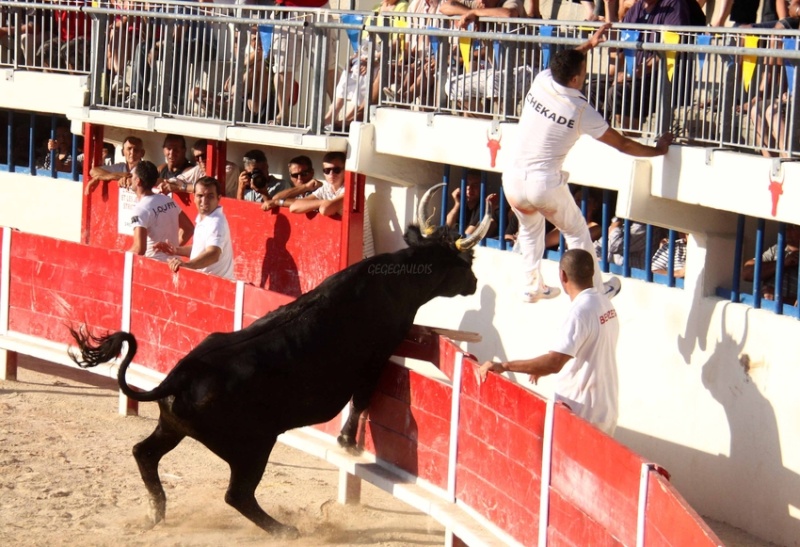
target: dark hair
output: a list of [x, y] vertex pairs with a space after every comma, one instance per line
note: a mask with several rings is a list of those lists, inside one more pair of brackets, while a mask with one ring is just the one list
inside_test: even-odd
[[313, 165], [311, 159], [307, 156], [301, 155], [293, 158], [288, 162], [289, 166], [293, 164], [298, 165], [308, 169], [313, 169]]
[[123, 147], [125, 143], [129, 142], [135, 146], [137, 145], [142, 146], [143, 146], [143, 141], [141, 138], [131, 135], [129, 135], [122, 141]]
[[257, 162], [262, 162], [267, 163], [267, 158], [263, 151], [256, 149], [254, 149], [249, 151], [244, 154], [244, 159], [247, 160]]
[[580, 73], [582, 65], [586, 60], [585, 54], [574, 49], [568, 49], [557, 52], [553, 57], [550, 64], [550, 68], [554, 81], [561, 85], [566, 86], [572, 78]]
[[221, 186], [219, 182], [216, 178], [209, 176], [204, 176], [197, 180], [194, 186], [201, 185], [207, 187], [214, 187], [218, 195], [223, 196], [220, 190]]
[[192, 146], [192, 149], [195, 150], [205, 152], [207, 147], [208, 142], [207, 139], [198, 139], [200, 140], [196, 140]]
[[168, 142], [171, 141], [180, 141], [180, 142], [185, 149], [186, 147], [186, 142], [184, 137], [180, 135], [174, 134], [168, 134], [165, 138], [162, 147], [166, 147]]
[[564, 271], [568, 279], [572, 282], [580, 286], [587, 287], [592, 286], [593, 282], [594, 268], [594, 259], [588, 251], [581, 249], [568, 249], [562, 256], [560, 263], [560, 269]]
[[144, 160], [138, 162], [133, 169], [133, 173], [141, 180], [142, 186], [149, 190], [155, 186], [159, 176], [158, 168], [151, 162]]
[[482, 174], [480, 170], [474, 169], [467, 169], [464, 173], [464, 178], [465, 180], [471, 177], [476, 177], [478, 178], [478, 182], [480, 183], [482, 178]]
[[339, 161], [344, 165], [346, 161], [346, 154], [343, 152], [334, 151], [336, 152], [329, 152], [324, 155], [322, 161], [326, 163], [331, 163], [335, 161]]
[[103, 145], [103, 149], [105, 149], [107, 156], [108, 157], [113, 159], [116, 149], [114, 145], [112, 143], [104, 142]]

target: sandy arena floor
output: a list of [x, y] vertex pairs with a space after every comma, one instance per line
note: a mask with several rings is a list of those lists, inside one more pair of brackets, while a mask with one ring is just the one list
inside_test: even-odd
[[443, 545], [444, 528], [425, 514], [419, 513], [364, 481], [361, 505], [343, 505], [336, 503], [338, 470], [325, 462], [278, 443], [257, 492], [260, 505], [275, 518], [300, 529], [301, 537], [293, 542], [272, 540], [223, 501], [228, 479], [228, 466], [200, 444], [188, 438], [161, 461], [160, 472], [168, 498], [166, 521], [149, 530], [146, 493], [131, 453], [132, 445], [149, 435], [156, 425], [157, 404], [141, 403], [139, 417], [118, 416], [116, 381], [81, 371], [22, 357], [17, 382], [0, 382], [0, 545], [15, 546], [203, 546], [238, 545], [379, 545], [385, 547]]

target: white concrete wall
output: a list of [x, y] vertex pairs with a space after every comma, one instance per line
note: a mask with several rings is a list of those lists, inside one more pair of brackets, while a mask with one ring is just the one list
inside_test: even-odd
[[79, 243], [81, 234], [82, 183], [63, 179], [54, 179], [48, 176], [33, 176], [25, 174], [8, 173], [2, 172], [0, 176], [0, 225], [14, 228], [24, 231]]

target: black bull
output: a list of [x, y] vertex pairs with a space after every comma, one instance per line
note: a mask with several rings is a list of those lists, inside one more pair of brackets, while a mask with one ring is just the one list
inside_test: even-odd
[[255, 493], [278, 435], [290, 429], [332, 420], [351, 399], [350, 416], [338, 440], [345, 447], [355, 446], [359, 416], [367, 407], [376, 384], [390, 356], [409, 331], [419, 307], [434, 298], [474, 294], [477, 282], [472, 270], [472, 250], [459, 250], [446, 230], [441, 228], [425, 239], [413, 225], [405, 235], [409, 248], [367, 259], [329, 277], [315, 289], [236, 332], [211, 334], [179, 361], [158, 387], [148, 392], [134, 391], [124, 378], [138, 347], [134, 336], [124, 331], [96, 338], [82, 330], [72, 332], [82, 355], [70, 354], [81, 367], [91, 367], [116, 358], [125, 342], [129, 345], [118, 374], [120, 390], [136, 401], [159, 401], [160, 415], [157, 427], [149, 437], [134, 446], [133, 453], [150, 497], [154, 525], [165, 517], [166, 498], [158, 473], [158, 462], [186, 436], [196, 439], [229, 464], [232, 473], [224, 500], [265, 531], [294, 537], [298, 531], [273, 519], [257, 504]]

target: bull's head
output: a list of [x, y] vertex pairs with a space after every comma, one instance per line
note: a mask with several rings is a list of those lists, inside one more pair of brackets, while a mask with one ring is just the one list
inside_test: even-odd
[[[487, 233], [491, 226], [492, 218], [492, 205], [487, 198], [485, 215], [473, 233], [468, 236], [458, 239], [455, 243], [456, 248], [460, 251], [464, 251], [472, 249]], [[430, 216], [427, 216], [428, 205], [434, 192], [440, 188], [448, 186], [444, 183], [440, 183], [430, 188], [423, 196], [419, 204], [417, 214], [420, 230], [423, 237], [428, 237], [436, 231], [436, 226], [430, 223], [435, 213]]]

